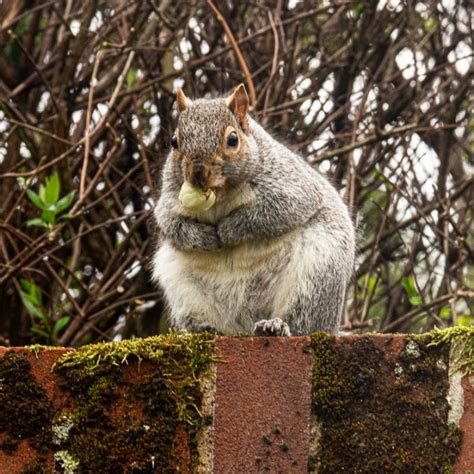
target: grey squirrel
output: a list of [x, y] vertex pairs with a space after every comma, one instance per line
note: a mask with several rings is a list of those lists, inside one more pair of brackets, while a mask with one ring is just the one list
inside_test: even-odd
[[[355, 244], [354, 229], [346, 206], [333, 186], [299, 156], [274, 139], [248, 115], [249, 102], [245, 87], [241, 83], [227, 98], [189, 100], [180, 88], [177, 97], [179, 115], [177, 127], [171, 141], [172, 147], [163, 170], [161, 194], [153, 211], [161, 234], [159, 244], [153, 259], [153, 276], [162, 288], [169, 308], [172, 327], [193, 332], [212, 331], [219, 334], [304, 335], [317, 331], [337, 333], [354, 264]], [[198, 210], [184, 207], [179, 199], [184, 182], [203, 199], [213, 198], [209, 209]]]

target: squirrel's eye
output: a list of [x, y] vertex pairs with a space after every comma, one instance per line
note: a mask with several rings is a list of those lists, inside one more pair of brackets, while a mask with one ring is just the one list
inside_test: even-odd
[[228, 136], [227, 141], [227, 145], [230, 147], [236, 147], [238, 144], [238, 136], [236, 132], [234, 131], [232, 131]]
[[178, 149], [178, 143], [176, 135], [173, 135], [171, 139], [171, 144], [174, 149]]

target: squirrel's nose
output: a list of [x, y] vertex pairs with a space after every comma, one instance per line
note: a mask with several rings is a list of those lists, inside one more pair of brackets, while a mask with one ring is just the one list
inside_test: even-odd
[[199, 164], [194, 164], [192, 172], [190, 178], [191, 184], [196, 187], [206, 190], [209, 188], [208, 183], [207, 174], [203, 166]]

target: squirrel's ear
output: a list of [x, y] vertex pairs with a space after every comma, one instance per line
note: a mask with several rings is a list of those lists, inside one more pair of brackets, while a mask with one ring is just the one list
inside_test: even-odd
[[181, 112], [185, 110], [188, 106], [189, 104], [189, 100], [185, 95], [182, 89], [178, 87], [177, 93], [177, 97], [178, 111]]
[[249, 98], [246, 91], [244, 84], [240, 84], [240, 85], [236, 87], [232, 93], [226, 100], [226, 104], [229, 108], [234, 114], [238, 120], [243, 130], [246, 131], [248, 128], [248, 121], [247, 114], [249, 106]]

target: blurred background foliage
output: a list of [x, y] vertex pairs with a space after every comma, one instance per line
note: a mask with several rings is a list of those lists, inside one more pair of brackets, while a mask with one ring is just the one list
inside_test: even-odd
[[356, 271], [342, 328], [353, 331], [415, 332], [438, 327], [473, 324], [473, 209], [474, 119], [473, 12], [469, 0], [431, 1], [194, 1], [140, 0], [134, 1], [0, 0], [0, 339], [16, 345], [34, 342], [69, 345], [152, 334], [167, 328], [160, 291], [150, 283], [149, 261], [158, 235], [150, 215], [159, 191], [159, 173], [167, 153], [175, 119], [174, 92], [180, 84], [191, 97], [221, 95], [244, 81], [253, 99], [253, 115], [276, 136], [329, 176], [349, 205], [358, 228], [359, 248]]

